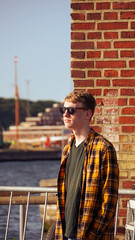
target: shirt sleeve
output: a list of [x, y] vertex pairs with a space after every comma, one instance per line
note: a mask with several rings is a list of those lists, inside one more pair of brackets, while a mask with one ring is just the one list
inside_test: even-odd
[[118, 194], [119, 174], [119, 173], [116, 154], [115, 150], [112, 145], [109, 145], [101, 154], [101, 186], [102, 184], [101, 191], [102, 191], [101, 196], [101, 203], [99, 211], [96, 212], [96, 215], [94, 219], [92, 224], [94, 224], [89, 228], [92, 229], [88, 233], [88, 238], [86, 238], [92, 240], [99, 239], [100, 239], [101, 235], [104, 234], [105, 229], [112, 225], [112, 221], [114, 221], [114, 220], [116, 209]]

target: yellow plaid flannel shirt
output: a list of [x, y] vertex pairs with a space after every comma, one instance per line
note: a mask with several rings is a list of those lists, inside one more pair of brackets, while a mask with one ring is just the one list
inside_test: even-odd
[[[114, 221], [117, 201], [118, 195], [119, 173], [116, 154], [115, 150], [111, 143], [102, 136], [96, 133], [92, 128], [85, 142], [85, 149], [86, 155], [83, 168], [82, 190], [81, 195], [79, 213], [78, 217], [77, 236], [77, 240], [114, 240]], [[65, 238], [63, 238], [64, 226], [64, 219], [65, 197], [65, 169], [67, 156], [69, 155], [70, 149], [71, 144], [75, 136], [72, 136], [69, 144], [65, 147], [63, 151], [61, 165], [58, 177], [58, 190], [57, 215], [55, 235], [55, 240], [61, 240]]]

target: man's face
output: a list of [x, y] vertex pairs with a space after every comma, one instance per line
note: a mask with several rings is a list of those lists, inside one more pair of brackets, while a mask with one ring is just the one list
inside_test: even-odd
[[[73, 114], [68, 113], [67, 109], [63, 115], [63, 120], [66, 127], [66, 128], [74, 130], [78, 130], [80, 128], [85, 124], [86, 124], [85, 122], [86, 118], [86, 114], [87, 110], [85, 109], [76, 109], [75, 113]], [[72, 103], [72, 102], [65, 101], [64, 106], [64, 107], [68, 108], [66, 107], [82, 108], [84, 108], [84, 107], [81, 102], [76, 103]]]

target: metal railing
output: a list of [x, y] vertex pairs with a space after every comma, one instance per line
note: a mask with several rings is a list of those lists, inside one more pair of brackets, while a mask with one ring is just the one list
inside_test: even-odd
[[120, 198], [122, 195], [126, 195], [131, 197], [132, 195], [132, 197], [135, 196], [135, 190], [130, 190], [124, 189], [126, 190], [119, 189], [119, 193], [118, 198], [116, 209], [115, 223], [114, 234], [114, 240], [116, 240], [117, 229], [118, 215], [119, 206]]
[[[14, 205], [20, 205], [20, 240], [25, 240], [27, 223], [28, 214], [29, 206], [30, 204], [34, 205], [36, 204], [41, 205], [39, 204], [44, 204], [44, 211], [42, 224], [41, 233], [41, 238], [39, 239], [43, 240], [44, 229], [46, 213], [47, 204], [48, 196], [49, 193], [57, 193], [57, 188], [55, 187], [13, 187], [1, 186], [0, 189], [0, 205], [9, 205], [7, 220], [5, 235], [5, 240], [7, 240], [9, 224], [10, 220], [11, 206]], [[115, 224], [114, 235], [114, 239], [116, 240], [118, 215], [120, 197], [123, 195], [131, 196], [135, 196], [135, 190], [119, 190], [119, 195], [117, 203], [116, 211]], [[42, 195], [36, 196], [32, 196], [35, 194], [40, 194], [45, 192], [45, 196], [40, 196]], [[26, 205], [26, 209], [24, 214], [25, 205]]]
[[[20, 205], [20, 240], [25, 240], [27, 223], [28, 215], [29, 205], [32, 205], [39, 204], [37, 205], [44, 204], [44, 211], [42, 224], [41, 233], [41, 238], [39, 239], [43, 240], [44, 230], [45, 221], [47, 204], [48, 196], [49, 193], [57, 193], [57, 188], [55, 187], [15, 187], [1, 186], [0, 189], [0, 205], [9, 205], [8, 210], [7, 222], [6, 226], [5, 235], [5, 240], [7, 240], [8, 234], [9, 224], [10, 220], [11, 206], [14, 205]], [[32, 196], [35, 194], [42, 194], [40, 193], [45, 193], [45, 196], [40, 196], [42, 195], [36, 196]], [[25, 207], [26, 205], [26, 209], [25, 211]]]

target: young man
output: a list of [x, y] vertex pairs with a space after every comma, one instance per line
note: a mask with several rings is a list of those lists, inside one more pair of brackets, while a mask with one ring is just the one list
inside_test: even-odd
[[116, 153], [112, 144], [103, 137], [94, 131], [90, 126], [90, 121], [93, 115], [96, 104], [95, 98], [92, 95], [85, 91], [77, 92], [72, 92], [65, 98], [64, 105], [59, 111], [63, 114], [63, 118], [66, 128], [71, 129], [72, 133], [70, 143], [64, 148], [61, 165], [58, 177], [58, 209], [55, 234], [55, 239], [60, 240], [64, 239], [73, 240], [114, 240], [114, 220], [118, 194], [118, 169]]

